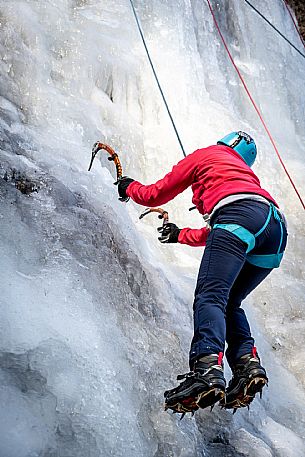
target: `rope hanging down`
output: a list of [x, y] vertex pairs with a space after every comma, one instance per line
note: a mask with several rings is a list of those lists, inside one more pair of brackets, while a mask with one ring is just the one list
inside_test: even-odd
[[285, 35], [281, 32], [257, 9], [247, 0], [244, 1], [262, 18], [281, 36], [288, 44], [292, 47], [304, 58], [305, 58], [305, 54], [300, 51]]
[[305, 210], [305, 204], [283, 161], [273, 138], [267, 126], [261, 113], [252, 96], [242, 75], [240, 71], [235, 63], [231, 53], [226, 42], [222, 33], [219, 26], [211, 4], [210, 0], [207, 0], [208, 6], [210, 10], [214, 23], [224, 46], [229, 57], [239, 77], [250, 100], [256, 112], [259, 117], [268, 136], [276, 153], [281, 164], [289, 180], [299, 199], [304, 210]]
[[304, 47], [305, 49], [305, 42], [301, 34], [299, 29], [293, 16], [290, 8], [286, 0], [283, 0], [287, 10], [291, 18], [295, 28], [297, 32]]
[[167, 102], [163, 91], [153, 64], [144, 36], [134, 5], [132, 0], [130, 0], [130, 2], [133, 12], [142, 41], [151, 67], [156, 81], [161, 95], [166, 108], [168, 114], [173, 127], [184, 157], [186, 157], [186, 153], [177, 129], [173, 118]]

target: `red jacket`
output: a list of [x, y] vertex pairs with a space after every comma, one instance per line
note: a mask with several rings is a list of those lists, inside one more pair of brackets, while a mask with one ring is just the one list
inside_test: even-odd
[[[192, 201], [201, 214], [210, 213], [218, 202], [229, 195], [243, 193], [249, 193], [261, 195], [278, 206], [269, 193], [261, 188], [259, 179], [236, 151], [229, 147], [221, 145], [216, 145], [197, 150], [183, 159], [165, 176], [154, 184], [144, 185], [137, 181], [132, 182], [127, 189], [127, 195], [138, 204], [154, 207], [162, 205], [171, 200], [190, 186], [192, 186], [193, 196]], [[209, 230], [205, 227], [201, 229], [194, 229], [186, 228], [181, 230], [179, 237], [179, 243], [195, 246], [205, 245]]]

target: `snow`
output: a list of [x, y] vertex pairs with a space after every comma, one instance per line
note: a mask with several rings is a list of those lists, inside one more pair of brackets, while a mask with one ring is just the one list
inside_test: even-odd
[[[161, 246], [157, 239], [158, 220], [154, 214], [139, 222], [140, 207], [130, 202], [126, 205], [117, 200], [114, 168], [101, 153], [88, 174], [92, 143], [101, 139], [119, 151], [125, 173], [148, 184], [163, 176], [182, 155], [153, 78], [128, 2], [104, 0], [1, 1], [0, 75], [1, 147], [0, 178], [0, 276], [1, 280], [0, 319], [0, 457], [65, 456], [177, 457], [239, 455], [260, 457], [305, 456], [304, 297], [304, 213], [220, 43], [206, 3], [198, 0], [150, 1], [135, 2], [154, 63], [187, 152], [213, 143], [233, 128], [248, 131], [258, 140], [259, 156], [255, 171], [284, 209], [289, 223], [289, 244], [282, 268], [274, 273], [245, 303], [257, 345], [271, 380], [262, 400], [255, 400], [249, 412], [202, 411], [182, 420], [163, 411], [163, 391], [175, 385], [177, 374], [188, 370], [187, 357], [192, 331], [192, 297], [202, 250], [181, 246]], [[237, 63], [265, 117], [286, 164], [304, 197], [304, 171], [305, 70], [302, 59], [242, 2], [226, 0], [215, 6], [217, 17]], [[202, 226], [202, 218], [194, 211], [190, 213], [191, 193], [187, 191], [166, 206], [172, 220], [180, 226]], [[262, 1], [258, 7], [295, 43], [299, 41], [283, 3]], [[17, 189], [27, 181], [37, 190], [27, 195]]]

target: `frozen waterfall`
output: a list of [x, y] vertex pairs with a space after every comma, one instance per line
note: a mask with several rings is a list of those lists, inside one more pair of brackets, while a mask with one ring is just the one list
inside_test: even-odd
[[[102, 153], [88, 174], [91, 147], [97, 139], [108, 143], [119, 151], [126, 174], [147, 184], [163, 176], [182, 156], [147, 60], [128, 0], [0, 0], [0, 112], [0, 227], [1, 277], [0, 320], [0, 457], [189, 457], [200, 456], [305, 457], [305, 272], [304, 213], [221, 44], [205, 0], [136, 0], [135, 4], [158, 75], [187, 152], [212, 144], [229, 130], [242, 129], [256, 137], [260, 156], [254, 170], [284, 209], [289, 223], [289, 244], [283, 265], [246, 302], [254, 336], [271, 381], [261, 401], [255, 399], [249, 411], [227, 412], [215, 407], [213, 412], [202, 411], [184, 419], [163, 411], [163, 391], [175, 385], [177, 374], [188, 370], [187, 357], [192, 331], [192, 297], [202, 250], [183, 246], [162, 246], [157, 240], [158, 219], [153, 215], [139, 222], [140, 207], [130, 202], [126, 205], [118, 202], [113, 167]], [[217, 18], [235, 59], [265, 117], [287, 165], [304, 197], [305, 193], [305, 61], [241, 0], [213, 1]], [[297, 46], [302, 46], [282, 0], [253, 2]], [[187, 210], [191, 205], [191, 194], [188, 190], [166, 206], [172, 220], [180, 226], [202, 227], [202, 217]]]

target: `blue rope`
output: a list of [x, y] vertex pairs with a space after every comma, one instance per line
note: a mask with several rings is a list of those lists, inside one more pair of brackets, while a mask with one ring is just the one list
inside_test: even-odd
[[133, 12], [138, 28], [140, 34], [142, 39], [143, 44], [145, 48], [149, 62], [151, 67], [156, 81], [165, 106], [173, 127], [176, 135], [184, 157], [186, 157], [185, 149], [184, 148], [180, 137], [173, 118], [168, 105], [160, 83], [149, 52], [139, 20], [132, 0], [130, 0], [130, 2]]
[[272, 27], [288, 44], [293, 48], [304, 58], [305, 58], [305, 54], [300, 51], [286, 36], [269, 21], [264, 15], [247, 0], [244, 1], [256, 12], [256, 13]]

